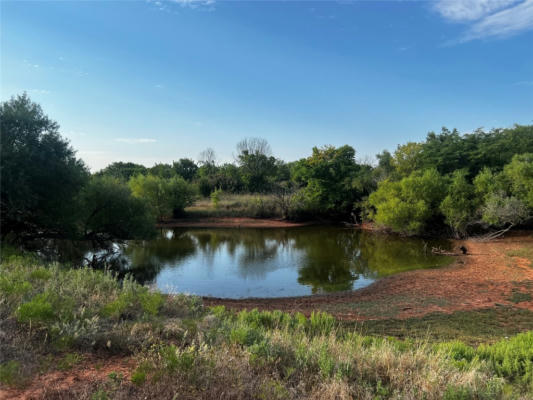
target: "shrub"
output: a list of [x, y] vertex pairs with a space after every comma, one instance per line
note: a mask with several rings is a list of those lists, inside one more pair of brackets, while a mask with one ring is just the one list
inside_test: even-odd
[[0, 363], [0, 383], [7, 385], [12, 386], [20, 385], [22, 383], [21, 370], [21, 366], [19, 362], [12, 360], [5, 363]]
[[56, 318], [56, 314], [51, 303], [48, 300], [48, 294], [44, 293], [36, 296], [29, 301], [24, 303], [19, 306], [16, 313], [18, 321], [26, 323], [38, 322], [43, 323], [48, 322]]
[[503, 340], [492, 345], [487, 346], [483, 345], [478, 349], [478, 353], [481, 359], [488, 360], [497, 374], [510, 380], [519, 382], [533, 387], [533, 331], [520, 334], [508, 340]]

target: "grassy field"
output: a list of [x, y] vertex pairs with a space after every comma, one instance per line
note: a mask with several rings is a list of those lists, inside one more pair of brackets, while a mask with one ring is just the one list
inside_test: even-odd
[[191, 218], [226, 217], [274, 218], [281, 218], [282, 214], [276, 201], [276, 198], [272, 195], [246, 194], [233, 194], [221, 193], [217, 201], [210, 198], [202, 198], [196, 201], [194, 205], [185, 209], [186, 216]]
[[110, 371], [104, 379], [78, 378], [69, 386], [47, 385], [38, 393], [41, 398], [119, 399], [128, 398], [195, 399], [199, 398], [278, 399], [314, 398], [319, 399], [529, 399], [533, 390], [533, 332], [517, 333], [533, 329], [531, 313], [524, 310], [505, 308], [448, 315], [434, 314], [420, 319], [373, 321], [358, 324], [340, 323], [327, 313], [314, 313], [309, 317], [277, 311], [251, 311], [231, 312], [221, 307], [205, 308], [199, 298], [181, 295], [168, 297], [127, 280], [122, 285], [109, 273], [87, 269], [65, 269], [58, 265], [46, 266], [33, 257], [11, 256], [3, 259], [0, 269], [0, 315], [2, 338], [0, 345], [0, 380], [6, 393], [19, 394], [36, 379], [58, 371], [78, 371], [96, 367], [87, 362], [95, 355], [105, 359], [133, 359], [131, 366], [121, 372]]

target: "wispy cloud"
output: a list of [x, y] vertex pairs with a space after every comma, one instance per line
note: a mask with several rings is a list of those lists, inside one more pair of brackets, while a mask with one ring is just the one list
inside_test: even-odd
[[115, 141], [117, 142], [131, 144], [137, 144], [152, 143], [157, 142], [157, 140], [152, 138], [116, 138]]
[[184, 8], [196, 9], [204, 11], [213, 11], [215, 6], [215, 0], [145, 0], [149, 3], [157, 7], [160, 11], [172, 12], [170, 5], [178, 5]]
[[533, 86], [533, 80], [529, 80], [531, 81], [519, 81], [514, 83], [515, 86]]
[[468, 26], [461, 38], [455, 41], [455, 43], [465, 42], [477, 39], [506, 37], [518, 34], [533, 29], [533, 0], [438, 0], [434, 6], [435, 10], [443, 17], [452, 22], [458, 22], [467, 23]]
[[476, 20], [516, 3], [519, 0], [440, 0], [435, 3], [435, 8], [444, 18], [455, 21], [471, 21]]

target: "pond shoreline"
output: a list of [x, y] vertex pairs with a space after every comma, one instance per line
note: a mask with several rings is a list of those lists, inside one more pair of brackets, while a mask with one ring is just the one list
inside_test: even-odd
[[316, 310], [325, 311], [342, 320], [351, 320], [404, 319], [423, 316], [435, 312], [449, 313], [503, 306], [510, 306], [527, 309], [533, 312], [533, 261], [525, 257], [511, 255], [516, 252], [533, 247], [533, 237], [530, 232], [520, 232], [489, 242], [478, 242], [471, 240], [454, 241], [455, 247], [464, 246], [469, 250], [469, 254], [459, 256], [451, 265], [437, 269], [424, 269], [409, 271], [380, 279], [368, 286], [357, 290], [297, 297], [259, 298], [230, 299], [224, 298], [202, 297], [206, 306], [222, 306], [237, 310], [246, 309], [281, 310], [291, 312], [301, 312], [307, 315]]
[[183, 218], [166, 220], [157, 224], [156, 228], [288, 228], [308, 226], [319, 225], [324, 224], [318, 221], [313, 221], [295, 222], [282, 219], [268, 219], [260, 218], [238, 217], [212, 217], [190, 218]]

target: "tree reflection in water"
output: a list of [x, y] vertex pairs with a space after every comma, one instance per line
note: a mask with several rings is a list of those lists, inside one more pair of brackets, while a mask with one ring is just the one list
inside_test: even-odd
[[[162, 270], [185, 273], [196, 272], [189, 279], [209, 280], [211, 275], [200, 275], [198, 271], [217, 271], [219, 280], [231, 275], [233, 286], [236, 278], [244, 286], [254, 284], [261, 280], [278, 279], [277, 283], [289, 291], [292, 286], [308, 287], [311, 293], [317, 293], [347, 290], [367, 284], [377, 278], [412, 269], [442, 266], [450, 262], [449, 258], [434, 255], [424, 250], [435, 246], [448, 247], [446, 242], [424, 241], [336, 227], [322, 227], [283, 229], [185, 229], [163, 230], [156, 240], [121, 243], [112, 243], [95, 251], [87, 244], [77, 244], [57, 252], [70, 257], [69, 261], [80, 265], [88, 262], [95, 254], [103, 259], [98, 267], [113, 269], [122, 276], [129, 273], [141, 283], [154, 282]], [[213, 280], [212, 285], [216, 286], [217, 282]]]

